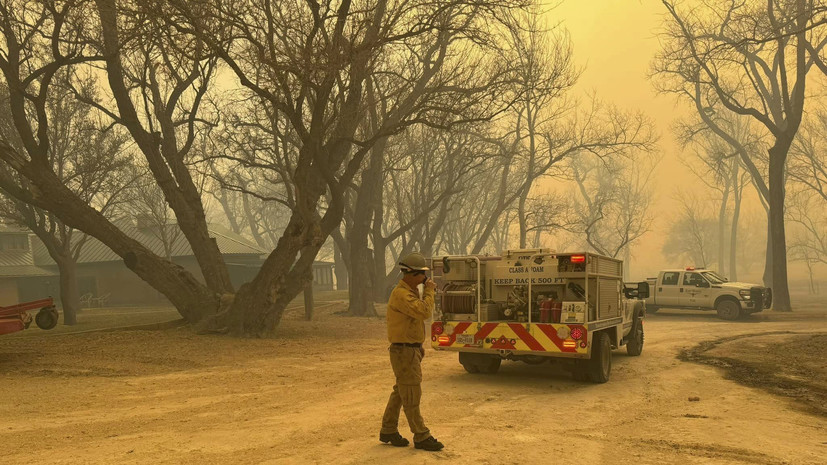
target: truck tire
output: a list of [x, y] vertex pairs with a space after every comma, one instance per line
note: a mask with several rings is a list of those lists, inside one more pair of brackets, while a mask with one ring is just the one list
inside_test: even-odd
[[740, 304], [733, 299], [727, 298], [719, 301], [716, 306], [716, 309], [718, 317], [724, 320], [731, 321], [738, 319], [741, 315], [741, 311]]
[[501, 365], [501, 358], [498, 356], [488, 356], [484, 358], [480, 357], [480, 362], [478, 366], [481, 373], [492, 374], [497, 373]]
[[593, 344], [591, 357], [583, 366], [590, 382], [602, 384], [609, 380], [611, 371], [611, 343], [609, 335], [605, 332], [600, 332], [595, 335]]
[[465, 370], [469, 373], [475, 374], [480, 372], [478, 365], [476, 364], [473, 356], [474, 354], [459, 352], [459, 361]]
[[627, 353], [630, 356], [640, 356], [642, 352], [644, 343], [644, 332], [643, 321], [638, 314], [634, 320], [632, 330], [628, 336], [629, 339], [626, 345]]
[[589, 374], [588, 374], [586, 361], [579, 361], [574, 367], [572, 373], [574, 380], [578, 381], [583, 382], [589, 381]]
[[492, 374], [497, 373], [500, 367], [502, 359], [498, 356], [492, 355], [460, 352], [459, 356], [459, 360], [467, 372], [472, 373], [481, 373]]
[[35, 318], [36, 325], [41, 329], [45, 330], [49, 330], [54, 328], [57, 324], [59, 319], [59, 315], [57, 311], [54, 307], [45, 307], [40, 309]]

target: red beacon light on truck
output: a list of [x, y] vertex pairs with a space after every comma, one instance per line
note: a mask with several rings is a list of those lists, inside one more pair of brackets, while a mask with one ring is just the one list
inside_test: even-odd
[[690, 266], [685, 268], [685, 271], [694, 271], [695, 269], [695, 267], [694, 266]]
[[573, 263], [585, 263], [586, 259], [585, 255], [572, 255], [570, 258], [570, 262]]

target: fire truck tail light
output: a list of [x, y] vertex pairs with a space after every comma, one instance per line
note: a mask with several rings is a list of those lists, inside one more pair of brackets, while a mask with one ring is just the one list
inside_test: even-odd
[[441, 344], [449, 344], [451, 338], [447, 336], [441, 336], [438, 338], [438, 342]]
[[573, 263], [585, 263], [586, 258], [585, 255], [572, 255], [570, 258], [570, 262]]
[[570, 333], [570, 337], [575, 340], [579, 340], [583, 338], [584, 333], [581, 327], [575, 327], [571, 329]]
[[431, 329], [432, 333], [432, 334], [439, 335], [443, 334], [443, 324], [440, 322], [434, 322]]
[[447, 325], [444, 325], [443, 333], [446, 335], [450, 336], [451, 335], [454, 333], [454, 326], [450, 324], [445, 324]]

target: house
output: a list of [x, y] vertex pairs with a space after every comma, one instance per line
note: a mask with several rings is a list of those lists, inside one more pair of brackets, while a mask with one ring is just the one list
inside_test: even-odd
[[[22, 301], [33, 300], [47, 296], [59, 297], [59, 276], [57, 266], [40, 240], [29, 231], [7, 227], [0, 227], [0, 305], [10, 305]], [[96, 239], [89, 238], [82, 248], [77, 267], [79, 295], [105, 299], [106, 305], [122, 306], [155, 305], [168, 304], [166, 298], [142, 280], [124, 265], [120, 257]], [[233, 284], [236, 288], [252, 279], [260, 268], [268, 252], [245, 238], [219, 225], [210, 224], [209, 230], [224, 258]], [[189, 244], [177, 228], [170, 228], [166, 241], [161, 240], [159, 226], [152, 226], [147, 222], [119, 221], [119, 228], [160, 256], [166, 256], [195, 275], [199, 279], [203, 279]], [[314, 262], [314, 290], [333, 290], [332, 262]], [[83, 235], [77, 234], [78, 239]]]

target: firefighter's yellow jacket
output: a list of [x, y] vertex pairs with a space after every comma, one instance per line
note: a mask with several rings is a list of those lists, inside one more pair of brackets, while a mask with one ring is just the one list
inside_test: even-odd
[[387, 307], [388, 340], [392, 343], [423, 343], [425, 339], [425, 329], [424, 322], [431, 318], [434, 308], [435, 291], [426, 287], [422, 298], [420, 299], [418, 290], [410, 286], [401, 280], [392, 292]]

